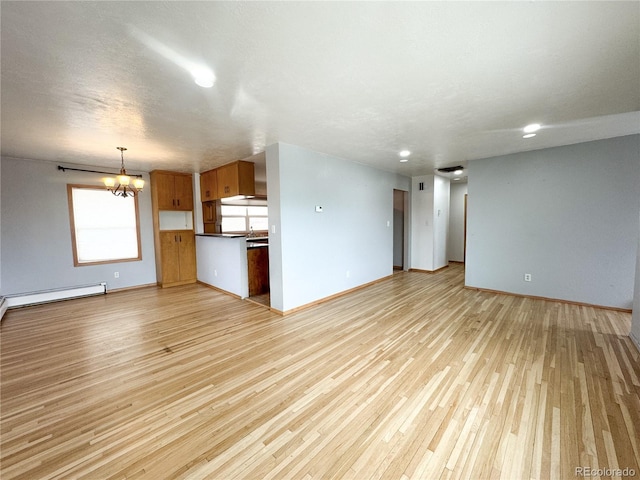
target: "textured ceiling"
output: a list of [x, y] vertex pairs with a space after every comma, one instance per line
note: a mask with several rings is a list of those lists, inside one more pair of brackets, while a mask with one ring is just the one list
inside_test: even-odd
[[[282, 141], [409, 175], [432, 173], [435, 167], [463, 164], [472, 159], [640, 132], [640, 2], [59, 2], [1, 2], [1, 155], [118, 168], [119, 156], [115, 146], [127, 146], [125, 158], [128, 168], [147, 171], [158, 168], [197, 172], [259, 153], [266, 145]], [[195, 64], [213, 70], [217, 80], [212, 88], [198, 87], [188, 71]], [[532, 122], [542, 123], [543, 129], [532, 139], [522, 140], [522, 126]], [[409, 162], [401, 164], [397, 153], [402, 149], [412, 150]]]

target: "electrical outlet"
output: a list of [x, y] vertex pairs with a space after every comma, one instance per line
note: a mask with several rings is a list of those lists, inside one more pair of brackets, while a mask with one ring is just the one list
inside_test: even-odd
[[217, 275], [217, 270], [214, 269], [214, 276], [216, 276], [217, 278], [218, 273]]
[[532, 278], [531, 274], [527, 273], [525, 274], [524, 275], [524, 281], [529, 282], [533, 281], [532, 280]]
[[114, 278], [119, 278], [119, 272], [114, 272]]
[[346, 278], [350, 278], [350, 272], [348, 269], [346, 272]]

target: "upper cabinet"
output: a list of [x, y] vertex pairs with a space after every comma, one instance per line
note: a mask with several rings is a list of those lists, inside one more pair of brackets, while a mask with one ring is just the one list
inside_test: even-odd
[[150, 175], [152, 187], [152, 194], [157, 202], [157, 210], [176, 210], [189, 211], [193, 210], [193, 200], [192, 175], [177, 172], [157, 171], [153, 171]]
[[218, 196], [217, 177], [217, 170], [215, 169], [204, 172], [200, 176], [201, 202], [207, 202], [221, 198]]
[[255, 189], [254, 166], [253, 162], [241, 161], [237, 161], [217, 168], [217, 198], [226, 198], [238, 195], [244, 195], [251, 196], [255, 195]]

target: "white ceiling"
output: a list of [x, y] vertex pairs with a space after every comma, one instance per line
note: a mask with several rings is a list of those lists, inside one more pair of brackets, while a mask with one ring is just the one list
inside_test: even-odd
[[[388, 170], [413, 175], [432, 173], [434, 168], [462, 164], [477, 158], [630, 134], [640, 132], [640, 2], [110, 2], [1, 2], [1, 155], [118, 168], [118, 146], [126, 146], [125, 162], [131, 170], [169, 169], [198, 172], [255, 154], [279, 140]], [[215, 71], [216, 85], [207, 89], [197, 86], [187, 68], [196, 63]], [[523, 140], [521, 128], [534, 121], [544, 126], [535, 138]], [[404, 148], [413, 152], [408, 163], [401, 164], [397, 153]]]

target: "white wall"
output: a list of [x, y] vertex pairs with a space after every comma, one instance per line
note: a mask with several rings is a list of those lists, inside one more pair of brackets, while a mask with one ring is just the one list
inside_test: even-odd
[[[447, 265], [448, 261], [447, 254], [447, 244], [449, 217], [449, 180], [443, 177], [432, 175], [412, 177], [411, 204], [411, 268], [420, 270], [433, 271]], [[424, 184], [424, 190], [419, 189], [420, 183]]]
[[404, 267], [404, 241], [405, 227], [404, 223], [405, 213], [405, 192], [398, 190], [394, 190], [393, 197], [393, 263], [394, 267]]
[[450, 191], [450, 179], [436, 175], [434, 179], [434, 210], [433, 214], [434, 222], [434, 240], [433, 263], [434, 271], [448, 265], [448, 253], [447, 253], [449, 229]]
[[[622, 308], [632, 308], [636, 259], [638, 246], [638, 213], [640, 206], [640, 135], [629, 136], [473, 161], [469, 163], [469, 184], [466, 280], [467, 286]], [[524, 282], [524, 273], [532, 274], [532, 282]]]
[[[266, 151], [269, 221], [272, 229], [269, 234], [270, 263], [271, 306], [278, 310], [287, 311], [392, 274], [393, 260], [393, 189], [409, 190], [409, 178], [382, 171], [346, 160], [285, 143], [269, 146]], [[323, 213], [315, 213], [315, 206], [322, 206]]]
[[[6, 295], [104, 282], [108, 283], [108, 289], [121, 288], [156, 283], [149, 177], [145, 175], [146, 187], [139, 198], [139, 208], [141, 228], [142, 261], [74, 267], [72, 249], [66, 184], [101, 185], [100, 174], [58, 171], [56, 163], [6, 157], [2, 157], [1, 213], [2, 225], [0, 246], [2, 261], [0, 268], [2, 295]], [[119, 278], [114, 278], [114, 271], [119, 271]], [[76, 167], [95, 169], [94, 167]]]
[[448, 256], [450, 261], [464, 262], [464, 199], [467, 192], [467, 183], [454, 183], [450, 186], [450, 207], [448, 247]]
[[248, 266], [246, 242], [245, 237], [233, 238], [204, 236], [196, 235], [197, 266], [197, 277], [200, 281], [244, 298], [248, 296]]
[[[412, 178], [411, 198], [411, 259], [410, 268], [431, 271], [434, 269], [433, 257], [434, 241], [434, 221], [433, 217], [434, 205], [434, 175], [425, 175]], [[421, 182], [423, 185], [423, 190], [419, 190]]]

